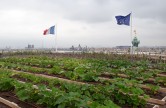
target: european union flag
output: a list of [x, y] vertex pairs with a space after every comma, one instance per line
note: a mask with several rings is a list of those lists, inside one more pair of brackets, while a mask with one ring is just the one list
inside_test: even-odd
[[131, 13], [126, 16], [115, 16], [116, 20], [117, 20], [117, 24], [120, 25], [126, 25], [130, 26], [130, 17]]

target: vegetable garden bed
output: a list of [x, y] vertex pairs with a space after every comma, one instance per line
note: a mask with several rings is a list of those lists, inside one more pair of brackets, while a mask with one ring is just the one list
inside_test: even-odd
[[[154, 105], [158, 105], [161, 107], [166, 107], [166, 101], [162, 100], [166, 95], [166, 64], [161, 61], [156, 63], [149, 61], [145, 58], [139, 59], [133, 57], [118, 55], [108, 55], [98, 54], [94, 55], [84, 54], [82, 58], [80, 54], [77, 58], [71, 57], [58, 57], [54, 55], [55, 57], [38, 56], [18, 57], [8, 57], [0, 59], [0, 78], [1, 76], [0, 84], [1, 82], [0, 90], [3, 91], [4, 87], [10, 83], [11, 87], [7, 87], [7, 91], [13, 89], [14, 89], [13, 93], [22, 101], [30, 102], [35, 99], [35, 101], [38, 107], [44, 107], [42, 106], [53, 107], [51, 108], [57, 107], [90, 108], [115, 108], [121, 107], [125, 108], [136, 107], [148, 107], [146, 108], [154, 107]], [[42, 95], [41, 93], [46, 93], [41, 90], [45, 90], [45, 87], [52, 89], [56, 88], [58, 94], [61, 93], [61, 97], [56, 97], [54, 104], [48, 103], [46, 99], [51, 98], [51, 96], [46, 98], [44, 94]], [[26, 84], [31, 83], [30, 85], [37, 84], [40, 89], [36, 91], [32, 87], [31, 92], [24, 89], [19, 89], [18, 85], [19, 81], [23, 81], [27, 83], [21, 84], [22, 88], [26, 88]], [[29, 92], [34, 94], [32, 97], [26, 97]], [[44, 89], [40, 88], [40, 85], [45, 85]], [[9, 78], [11, 80], [4, 80]], [[32, 92], [34, 90], [35, 94]]]

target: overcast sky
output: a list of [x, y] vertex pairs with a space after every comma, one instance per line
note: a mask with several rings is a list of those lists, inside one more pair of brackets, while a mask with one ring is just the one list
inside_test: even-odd
[[[132, 12], [132, 20], [133, 30], [137, 31], [136, 35], [140, 41], [140, 46], [166, 46], [166, 0], [0, 0], [0, 48], [10, 47], [13, 48], [22, 48], [27, 47], [28, 44], [34, 44], [34, 46], [38, 48], [41, 47], [50, 48], [55, 47], [55, 35], [43, 35], [43, 31], [54, 25], [57, 25], [57, 41], [58, 47], [71, 47], [72, 45], [77, 46], [81, 43], [81, 46], [96, 47], [111, 47], [123, 45], [131, 45], [131, 34], [130, 36], [131, 27], [124, 25], [118, 25], [114, 16], [121, 15], [125, 16], [131, 12]], [[132, 36], [135, 36], [134, 31]]]

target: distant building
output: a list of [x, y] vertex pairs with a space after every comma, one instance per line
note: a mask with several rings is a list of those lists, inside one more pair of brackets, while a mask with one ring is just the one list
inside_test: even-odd
[[28, 44], [28, 47], [25, 47], [25, 49], [34, 49], [34, 45]]
[[80, 44], [79, 44], [77, 48], [78, 51], [82, 51], [82, 48]]
[[88, 51], [88, 47], [87, 46], [83, 47], [79, 44], [78, 47], [74, 47], [73, 44], [69, 49], [72, 51], [76, 51], [83, 52], [87, 52]]
[[70, 50], [74, 51], [75, 49], [73, 45], [72, 46], [70, 49]]
[[31, 45], [31, 48], [34, 48], [34, 45]]
[[128, 49], [132, 46], [116, 46], [117, 49]]

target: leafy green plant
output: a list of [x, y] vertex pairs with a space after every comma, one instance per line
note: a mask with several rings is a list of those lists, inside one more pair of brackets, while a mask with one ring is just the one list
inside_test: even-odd
[[56, 101], [65, 94], [64, 93], [64, 92], [61, 91], [55, 88], [51, 88], [53, 89], [51, 91], [47, 91], [45, 86], [39, 86], [39, 89], [40, 95], [44, 98], [40, 98], [37, 102], [38, 104], [42, 104], [46, 105], [51, 108], [52, 106], [52, 108], [56, 106], [57, 105]]
[[41, 98], [38, 94], [39, 93], [38, 89], [35, 89], [32, 85], [31, 83], [22, 84], [20, 83], [15, 83], [15, 89], [16, 87], [15, 91], [16, 89], [16, 94], [20, 99], [21, 100], [26, 101], [24, 100], [28, 100], [34, 102], [35, 102]]
[[14, 80], [10, 78], [5, 77], [1, 77], [0, 80], [0, 91], [7, 91], [15, 89], [14, 88], [13, 84], [12, 83]]
[[155, 80], [155, 82], [159, 84], [159, 85], [162, 84], [165, 86], [166, 86], [166, 77], [156, 77]]
[[160, 87], [155, 85], [148, 84], [147, 86], [150, 87], [150, 91], [148, 91], [152, 94], [156, 94], [158, 91]]
[[[94, 54], [77, 54], [73, 55], [67, 54], [57, 54], [56, 56], [57, 58], [45, 56], [13, 57], [4, 58], [0, 59], [0, 66], [3, 70], [5, 68], [26, 71], [37, 73], [41, 73], [54, 74], [61, 77], [65, 77], [71, 80], [91, 82], [92, 81], [98, 81], [101, 74], [105, 72], [114, 73], [113, 78], [111, 76], [111, 81], [99, 80], [103, 82], [102, 84], [92, 85], [77, 85], [66, 83], [63, 81], [44, 78], [38, 77], [31, 75], [20, 74], [20, 79], [23, 78], [28, 82], [33, 82], [31, 83], [39, 85], [42, 83], [47, 85], [41, 86], [37, 89], [30, 87], [33, 84], [28, 84], [29, 86], [22, 84], [18, 84], [12, 83], [8, 84], [9, 81], [3, 79], [1, 80], [2, 86], [10, 85], [17, 88], [15, 91], [22, 100], [31, 101], [37, 102], [51, 108], [58, 107], [69, 107], [76, 108], [80, 107], [91, 108], [110, 108], [111, 106], [118, 107], [112, 102], [116, 102], [117, 104], [122, 106], [126, 104], [132, 107], [139, 107], [145, 105], [145, 99], [140, 99], [139, 96], [146, 96], [144, 92], [138, 85], [150, 78], [156, 77], [158, 73], [162, 72], [165, 68], [165, 64], [160, 63], [156, 64], [151, 62], [146, 58], [141, 59], [138, 57], [132, 56], [132, 61], [130, 55], [119, 55], [111, 54], [109, 55], [93, 53]], [[158, 77], [154, 80], [156, 84], [164, 86], [165, 82], [165, 78]], [[120, 76], [117, 74], [124, 74], [130, 77], [128, 78], [115, 78]], [[151, 87], [151, 91], [154, 95], [158, 88], [156, 87]], [[49, 91], [45, 88], [51, 88], [53, 90]], [[135, 81], [138, 79], [144, 79], [140, 81]], [[57, 87], [56, 89], [51, 87]], [[28, 52], [27, 54], [32, 54]], [[75, 58], [71, 58], [75, 56]]]
[[89, 103], [89, 107], [92, 108], [121, 108], [119, 106], [115, 104], [110, 100], [105, 100], [104, 103], [104, 105], [101, 105], [97, 102], [93, 102]]

